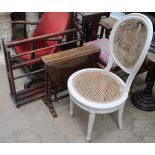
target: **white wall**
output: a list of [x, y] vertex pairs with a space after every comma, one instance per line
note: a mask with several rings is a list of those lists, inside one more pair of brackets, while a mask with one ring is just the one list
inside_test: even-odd
[[124, 13], [120, 12], [111, 12], [110, 16], [116, 18], [116, 19], [120, 19], [123, 15], [126, 15]]

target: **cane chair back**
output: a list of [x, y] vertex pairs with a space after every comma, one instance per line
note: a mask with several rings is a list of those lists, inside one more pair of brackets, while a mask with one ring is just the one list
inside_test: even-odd
[[133, 13], [125, 16], [115, 24], [113, 30], [112, 28], [112, 33], [110, 37], [110, 50], [112, 54], [112, 56], [114, 60], [119, 66], [122, 69], [126, 72], [129, 73], [133, 72], [135, 69], [140, 67], [144, 59], [149, 48], [152, 37], [152, 32], [153, 30], [151, 21], [145, 16], [141, 14], [137, 14]]
[[114, 61], [119, 67], [127, 73], [129, 74], [129, 76], [126, 82], [126, 91], [129, 91], [130, 88], [134, 78], [139, 70], [142, 64], [143, 63], [151, 43], [153, 32], [153, 28], [152, 23], [149, 18], [144, 15], [136, 13], [132, 13], [125, 16], [118, 21], [117, 21], [112, 30], [110, 37], [110, 48], [111, 54], [106, 70], [110, 70]]

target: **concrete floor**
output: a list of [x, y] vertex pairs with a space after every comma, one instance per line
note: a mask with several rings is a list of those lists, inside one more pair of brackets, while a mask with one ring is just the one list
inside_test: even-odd
[[[75, 116], [70, 118], [69, 113], [69, 98], [64, 99], [58, 103], [55, 103], [55, 107], [58, 114], [58, 118], [53, 118], [47, 108], [41, 100], [36, 101], [23, 106], [21, 108], [17, 109], [12, 101], [9, 96], [9, 90], [8, 83], [6, 75], [5, 66], [0, 64], [0, 129], [0, 142], [52, 142], [73, 142], [85, 142], [88, 114], [84, 111], [76, 107], [75, 110]], [[123, 124], [124, 122], [124, 129], [120, 130], [117, 125], [116, 117], [116, 113], [109, 114], [103, 115], [97, 115], [94, 126], [94, 129], [92, 135], [92, 143], [111, 142], [155, 142], [155, 112], [145, 112], [140, 110], [136, 108], [131, 104], [130, 99], [128, 99], [124, 111]], [[136, 78], [133, 86], [133, 90], [139, 89], [144, 87], [144, 79], [145, 75], [141, 75]], [[23, 84], [18, 83], [19, 87]]]

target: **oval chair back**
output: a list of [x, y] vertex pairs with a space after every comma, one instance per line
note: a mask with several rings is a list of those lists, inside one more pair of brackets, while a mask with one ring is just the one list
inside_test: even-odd
[[144, 15], [137, 13], [133, 13], [125, 16], [119, 20], [117, 21], [112, 30], [110, 37], [110, 47], [111, 55], [106, 69], [108, 70], [112, 67], [113, 61], [123, 70], [127, 73], [130, 74], [129, 78], [127, 79], [126, 86], [127, 91], [129, 91], [131, 85], [134, 78], [141, 66], [144, 60], [149, 49], [152, 38], [153, 32], [153, 28], [152, 23], [149, 18]]

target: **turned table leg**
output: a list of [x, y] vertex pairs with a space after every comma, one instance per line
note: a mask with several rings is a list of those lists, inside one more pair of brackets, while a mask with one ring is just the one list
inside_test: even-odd
[[54, 107], [52, 98], [51, 94], [52, 96], [52, 83], [49, 77], [47, 72], [45, 70], [45, 90], [46, 94], [45, 95], [44, 102], [50, 111], [50, 113], [51, 113], [53, 117], [57, 117], [57, 114]]
[[84, 34], [84, 36], [85, 42], [89, 42], [90, 40], [90, 21], [84, 21], [84, 18], [82, 22], [82, 27], [81, 28]]
[[96, 40], [97, 38], [99, 25], [100, 19], [102, 17], [96, 17], [96, 19], [91, 21], [91, 35], [90, 33], [91, 37], [90, 35], [91, 40]]

